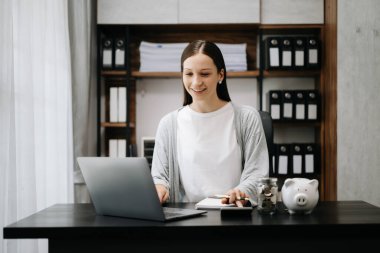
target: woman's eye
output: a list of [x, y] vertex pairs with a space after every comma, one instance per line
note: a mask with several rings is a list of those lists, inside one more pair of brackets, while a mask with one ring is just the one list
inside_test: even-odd
[[192, 73], [185, 73], [186, 76], [192, 76]]
[[209, 76], [209, 73], [203, 73], [200, 75], [205, 76]]

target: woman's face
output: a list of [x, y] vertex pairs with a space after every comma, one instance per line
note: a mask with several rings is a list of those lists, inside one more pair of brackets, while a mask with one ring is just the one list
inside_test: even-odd
[[184, 87], [191, 96], [193, 100], [193, 102], [197, 102], [201, 101], [206, 102], [213, 102], [218, 100], [216, 89], [219, 81], [223, 79], [224, 75], [222, 70], [219, 74], [217, 68], [212, 59], [208, 56], [201, 53], [199, 53], [186, 59], [183, 64], [183, 73], [182, 75]]

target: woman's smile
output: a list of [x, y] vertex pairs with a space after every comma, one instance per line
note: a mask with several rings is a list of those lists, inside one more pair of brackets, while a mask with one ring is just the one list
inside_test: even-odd
[[199, 95], [204, 93], [207, 89], [208, 88], [190, 88], [195, 94]]

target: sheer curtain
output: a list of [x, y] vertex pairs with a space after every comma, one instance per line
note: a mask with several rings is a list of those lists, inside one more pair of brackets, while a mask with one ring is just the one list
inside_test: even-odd
[[[68, 0], [69, 16], [69, 31], [71, 55], [73, 108], [73, 115], [74, 153], [74, 157], [83, 156], [96, 156], [96, 142], [97, 138], [96, 131], [97, 120], [96, 89], [96, 12], [96, 2], [89, 0]], [[85, 184], [79, 168], [75, 165], [74, 172], [75, 198], [75, 203], [86, 203], [91, 201]]]
[[67, 1], [61, 0], [52, 1], [48, 0], [0, 0], [0, 129], [0, 253], [29, 252], [47, 252], [47, 240], [3, 240], [3, 227], [53, 204], [60, 203], [68, 203], [73, 201], [73, 148], [70, 52], [68, 30], [68, 10]]

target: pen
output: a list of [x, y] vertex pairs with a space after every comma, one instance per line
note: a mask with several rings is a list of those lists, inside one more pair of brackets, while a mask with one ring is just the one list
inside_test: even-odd
[[[229, 199], [230, 197], [229, 195], [217, 194], [212, 196], [211, 197], [211, 198], [215, 198], [220, 199], [225, 198]], [[236, 198], [236, 200], [249, 200], [249, 198], [245, 197], [246, 198], [239, 197], [241, 198]]]

